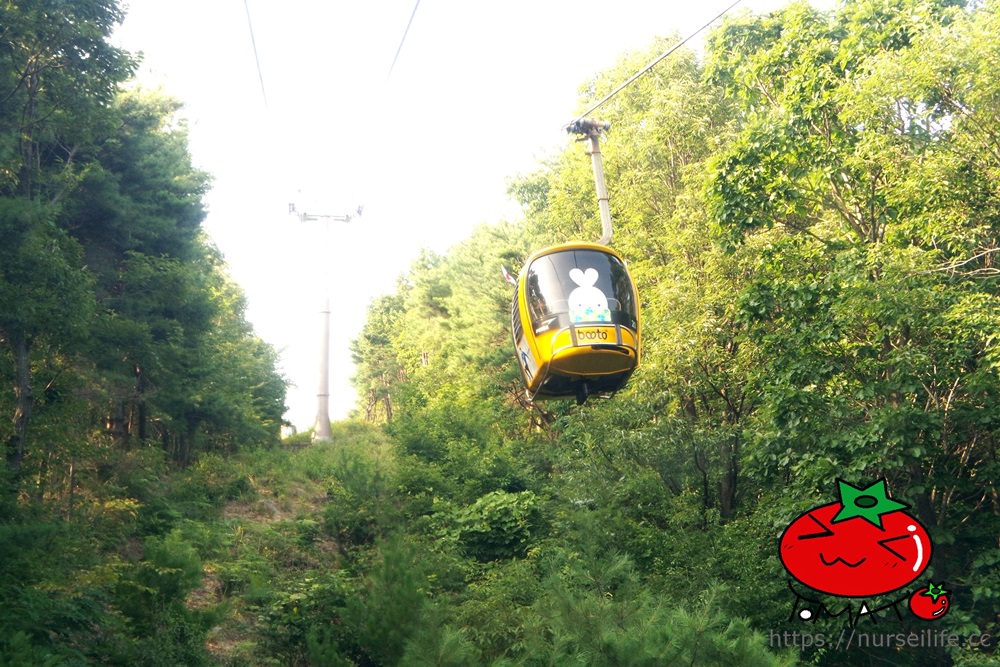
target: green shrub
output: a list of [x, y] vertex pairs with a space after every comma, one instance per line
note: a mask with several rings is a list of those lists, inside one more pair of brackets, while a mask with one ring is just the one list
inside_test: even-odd
[[394, 501], [394, 480], [391, 466], [372, 452], [351, 448], [339, 448], [329, 453], [332, 464], [330, 484], [328, 490], [327, 503], [323, 510], [323, 524], [326, 532], [336, 539], [343, 550], [358, 546], [371, 545], [393, 521], [397, 511]]
[[529, 491], [514, 493], [495, 491], [482, 496], [470, 506], [460, 510], [456, 517], [460, 540], [472, 557], [482, 561], [519, 557], [525, 554], [539, 528], [540, 515], [537, 496]]
[[339, 656], [350, 650], [354, 643], [342, 617], [348, 600], [354, 593], [353, 585], [342, 571], [314, 572], [286, 583], [281, 587], [261, 588], [257, 593], [258, 609], [257, 622], [262, 643], [260, 648], [268, 657], [289, 665], [310, 664], [309, 655], [315, 653], [318, 659], [315, 664], [339, 664]]
[[400, 536], [393, 536], [379, 543], [375, 561], [353, 595], [348, 599], [344, 613], [344, 621], [355, 643], [355, 656], [360, 664], [391, 665], [399, 664], [409, 642], [424, 633], [438, 621], [431, 616], [431, 607], [428, 595], [429, 582], [426, 564], [416, 547]]
[[586, 665], [593, 667], [684, 665], [737, 665], [749, 667], [774, 667], [796, 664], [792, 653], [777, 655], [770, 652], [764, 637], [750, 628], [746, 620], [732, 617], [718, 606], [715, 596], [711, 591], [696, 601], [655, 595], [640, 585], [637, 579], [625, 579], [619, 589], [604, 591], [566, 587], [551, 580], [544, 594], [535, 605], [536, 615], [527, 617], [532, 624], [525, 628], [525, 639], [521, 650], [500, 661], [497, 665]]
[[214, 614], [188, 610], [182, 605], [176, 605], [157, 615], [156, 631], [136, 637], [133, 654], [127, 663], [139, 667], [207, 667], [216, 664], [207, 650], [206, 643], [207, 631], [217, 622]]
[[187, 594], [200, 584], [202, 575], [202, 562], [195, 548], [184, 538], [179, 530], [174, 530], [162, 538], [153, 536], [146, 539], [144, 559], [131, 566], [130, 571], [119, 581], [116, 592], [117, 605], [140, 631], [157, 628], [162, 615], [178, 607], [182, 607]]
[[0, 665], [43, 667], [56, 667], [64, 664], [64, 661], [47, 650], [33, 643], [29, 634], [23, 631], [17, 631], [8, 637], [0, 640]]

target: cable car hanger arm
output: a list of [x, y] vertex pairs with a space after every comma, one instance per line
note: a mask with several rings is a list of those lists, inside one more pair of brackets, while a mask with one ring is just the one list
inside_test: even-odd
[[589, 152], [591, 156], [598, 202], [602, 225], [602, 235], [599, 243], [605, 246], [609, 245], [613, 232], [610, 212], [608, 192], [606, 186], [600, 147], [600, 134], [610, 128], [610, 123], [589, 119], [581, 118], [574, 121], [567, 126], [567, 132], [582, 135], [581, 140], [589, 140]]

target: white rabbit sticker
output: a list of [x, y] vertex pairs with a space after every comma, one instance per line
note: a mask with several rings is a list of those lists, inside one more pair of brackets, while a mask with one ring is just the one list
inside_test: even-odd
[[573, 323], [588, 322], [611, 322], [611, 316], [606, 295], [598, 288], [594, 286], [599, 277], [598, 271], [592, 267], [582, 271], [578, 268], [572, 268], [569, 273], [569, 277], [578, 285], [570, 294], [568, 299], [570, 318]]

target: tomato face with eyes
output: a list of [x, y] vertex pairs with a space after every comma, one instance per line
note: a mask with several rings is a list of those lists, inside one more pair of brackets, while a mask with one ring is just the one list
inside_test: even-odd
[[928, 565], [931, 553], [931, 543], [927, 532], [914, 517], [903, 511], [908, 506], [888, 498], [883, 480], [865, 489], [859, 489], [841, 481], [841, 501], [813, 508], [795, 519], [785, 530], [780, 539], [779, 554], [785, 569], [799, 582], [821, 592], [844, 597], [869, 597], [897, 590], [918, 578]]

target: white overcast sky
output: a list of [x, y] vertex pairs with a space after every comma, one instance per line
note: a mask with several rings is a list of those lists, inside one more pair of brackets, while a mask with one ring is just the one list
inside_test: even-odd
[[[560, 128], [577, 112], [578, 88], [629, 51], [645, 51], [656, 36], [689, 35], [731, 4], [733, 0], [615, 0], [503, 0], [305, 0], [126, 0], [127, 18], [114, 37], [115, 44], [144, 56], [138, 79], [147, 88], [161, 88], [184, 103], [194, 163], [214, 177], [205, 227], [249, 298], [248, 316], [259, 335], [281, 351], [281, 370], [291, 382], [286, 417], [301, 430], [311, 426], [316, 416], [321, 309], [328, 288], [332, 303], [330, 415], [337, 421], [355, 406], [349, 342], [359, 334], [370, 300], [391, 290], [422, 247], [443, 253], [482, 223], [517, 218], [514, 205], [506, 199], [506, 178], [530, 172], [569, 139]], [[301, 222], [287, 213], [289, 202], [310, 213], [343, 215], [364, 204], [364, 214], [348, 223]], [[787, 4], [782, 0], [743, 0], [733, 11], [768, 12]], [[833, 0], [813, 0], [815, 6], [830, 7]], [[398, 61], [388, 73], [401, 42]]]

